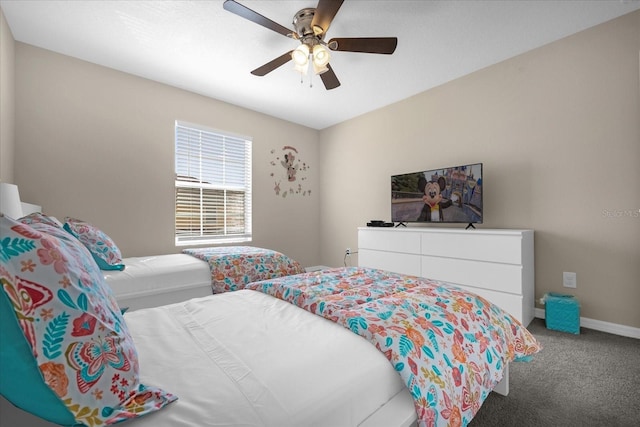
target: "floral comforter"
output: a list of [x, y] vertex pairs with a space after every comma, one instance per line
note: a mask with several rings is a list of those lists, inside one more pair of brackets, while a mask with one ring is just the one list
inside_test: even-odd
[[247, 246], [234, 246], [232, 247], [198, 248], [184, 249], [183, 253], [191, 255], [208, 262], [211, 270], [212, 287], [213, 293], [219, 293], [243, 289], [246, 284], [257, 281], [302, 273], [304, 269], [298, 262], [279, 252], [272, 250]]
[[515, 360], [527, 360], [541, 349], [540, 344], [515, 318], [483, 298], [446, 283], [366, 268], [350, 267], [281, 278], [249, 284], [246, 288], [264, 292], [343, 325], [373, 343], [389, 360], [401, 376], [412, 395], [420, 426], [465, 426], [470, 422], [489, 393], [501, 379], [506, 363]]

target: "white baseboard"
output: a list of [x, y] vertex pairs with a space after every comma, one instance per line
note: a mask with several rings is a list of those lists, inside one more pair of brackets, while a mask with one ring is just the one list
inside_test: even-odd
[[[632, 338], [640, 339], [640, 328], [637, 328], [598, 320], [582, 317], [580, 317], [580, 326], [587, 328], [604, 332]], [[542, 319], [545, 319], [545, 309], [535, 308], [535, 317]]]

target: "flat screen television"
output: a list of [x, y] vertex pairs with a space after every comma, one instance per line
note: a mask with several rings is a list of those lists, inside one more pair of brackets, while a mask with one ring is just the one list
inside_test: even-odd
[[483, 223], [483, 206], [482, 163], [475, 163], [466, 165], [428, 170], [391, 176], [391, 218], [393, 223], [466, 223], [470, 225]]

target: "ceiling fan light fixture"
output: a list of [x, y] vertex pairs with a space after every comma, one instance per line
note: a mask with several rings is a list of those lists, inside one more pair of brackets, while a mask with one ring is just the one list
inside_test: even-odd
[[[360, 37], [332, 38], [328, 43], [324, 41], [325, 35], [344, 0], [317, 0], [317, 7], [300, 9], [293, 17], [293, 31], [233, 0], [224, 0], [223, 9], [287, 37], [298, 40], [300, 44], [297, 48], [289, 51], [250, 72], [252, 75], [263, 76], [290, 61], [294, 61], [294, 69], [304, 75], [312, 72], [321, 76], [322, 82], [327, 90], [335, 89], [341, 85], [332, 67], [329, 65], [330, 57], [330, 51], [339, 51], [384, 54], [391, 54], [395, 51], [397, 44], [397, 37]], [[311, 61], [314, 71], [309, 71]]]
[[325, 67], [329, 63], [330, 57], [329, 51], [321, 44], [318, 44], [313, 47], [313, 60], [314, 66]]
[[309, 58], [309, 52], [310, 52], [309, 48], [306, 44], [302, 44], [296, 48], [292, 53], [292, 58], [297, 68], [299, 66], [301, 67], [307, 65]]

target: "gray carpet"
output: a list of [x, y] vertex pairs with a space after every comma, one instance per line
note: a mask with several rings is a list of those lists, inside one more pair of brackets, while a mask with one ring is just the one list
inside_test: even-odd
[[542, 344], [544, 349], [534, 357], [534, 361], [527, 363], [519, 362], [510, 364], [510, 393], [506, 397], [491, 393], [469, 427], [504, 426], [533, 427], [567, 427], [606, 426], [635, 427], [640, 426], [640, 340], [582, 328], [580, 336], [546, 329], [544, 320], [534, 319], [528, 328]]

